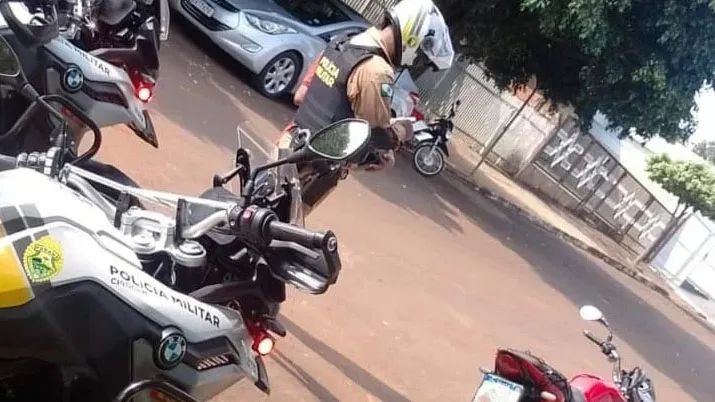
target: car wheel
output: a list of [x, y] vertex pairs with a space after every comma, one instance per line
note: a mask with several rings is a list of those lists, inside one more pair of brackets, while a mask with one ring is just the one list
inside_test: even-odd
[[300, 55], [293, 51], [288, 51], [280, 54], [271, 60], [255, 78], [256, 89], [265, 96], [271, 98], [277, 98], [291, 91], [299, 77], [302, 67]]

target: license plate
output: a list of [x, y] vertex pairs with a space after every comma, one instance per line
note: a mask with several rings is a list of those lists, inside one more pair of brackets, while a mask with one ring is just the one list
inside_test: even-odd
[[498, 376], [491, 374], [485, 374], [482, 381], [471, 402], [519, 402], [524, 392], [524, 387], [521, 385], [504, 379]]
[[196, 8], [202, 13], [208, 17], [212, 17], [214, 13], [214, 11], [213, 7], [209, 5], [209, 4], [202, 0], [188, 0], [189, 4], [190, 4]]

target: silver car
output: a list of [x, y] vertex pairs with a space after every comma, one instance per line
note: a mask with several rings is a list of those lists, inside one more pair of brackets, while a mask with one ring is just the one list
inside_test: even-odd
[[338, 0], [170, 0], [172, 7], [187, 20], [205, 34], [222, 49], [250, 70], [255, 76], [255, 87], [267, 97], [276, 98], [286, 93], [293, 93], [309, 65], [325, 47], [328, 41], [337, 35], [360, 32], [371, 25], [356, 12]]

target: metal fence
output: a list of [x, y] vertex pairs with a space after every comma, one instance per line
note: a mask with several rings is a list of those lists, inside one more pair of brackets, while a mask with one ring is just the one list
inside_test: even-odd
[[[452, 102], [459, 98], [461, 105], [454, 122], [456, 131], [455, 142], [462, 145], [458, 150], [465, 166], [469, 164], [473, 165], [481, 158], [480, 154], [485, 145], [492, 141], [516, 112], [523, 101], [509, 93], [501, 92], [485, 77], [484, 72], [479, 66], [458, 61], [451, 69], [445, 72], [437, 72], [427, 71], [415, 80], [420, 92], [421, 99], [428, 111], [434, 114], [444, 114]], [[532, 160], [550, 134], [554, 131], [558, 123], [559, 115], [548, 116], [540, 113], [535, 108], [526, 108], [516, 119], [500, 139], [486, 160], [509, 174], [515, 174]]]
[[343, 2], [355, 10], [373, 24], [378, 25], [381, 21], [385, 9], [397, 3], [399, 0], [343, 0]]
[[640, 253], [657, 239], [672, 217], [671, 213], [632, 175], [597, 141], [589, 134], [580, 133], [575, 127], [570, 130], [560, 129], [541, 150], [536, 160], [520, 177], [522, 181], [536, 190], [580, 215], [635, 253]]

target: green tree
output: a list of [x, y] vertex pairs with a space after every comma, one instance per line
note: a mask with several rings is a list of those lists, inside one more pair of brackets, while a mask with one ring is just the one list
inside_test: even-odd
[[677, 229], [695, 212], [699, 212], [704, 216], [715, 219], [715, 175], [710, 166], [700, 163], [688, 161], [674, 160], [664, 154], [655, 156], [649, 159], [646, 170], [650, 179], [659, 184], [667, 191], [676, 197], [678, 201], [673, 217], [657, 240], [642, 254], [641, 259], [648, 261], [652, 259]]
[[697, 143], [693, 146], [693, 152], [711, 163], [715, 164], [715, 141], [704, 140]]
[[573, 106], [587, 129], [598, 110], [607, 116], [613, 128], [635, 128], [642, 137], [650, 138], [656, 134], [669, 141], [684, 140], [694, 132], [695, 124], [691, 111], [696, 106], [693, 97], [703, 84], [712, 82], [715, 63], [715, 15], [708, 0], [440, 0], [436, 0], [449, 23], [457, 50], [473, 61], [483, 63], [489, 76], [499, 88], [506, 89], [526, 84], [531, 77], [535, 77], [540, 91], [550, 101]]

